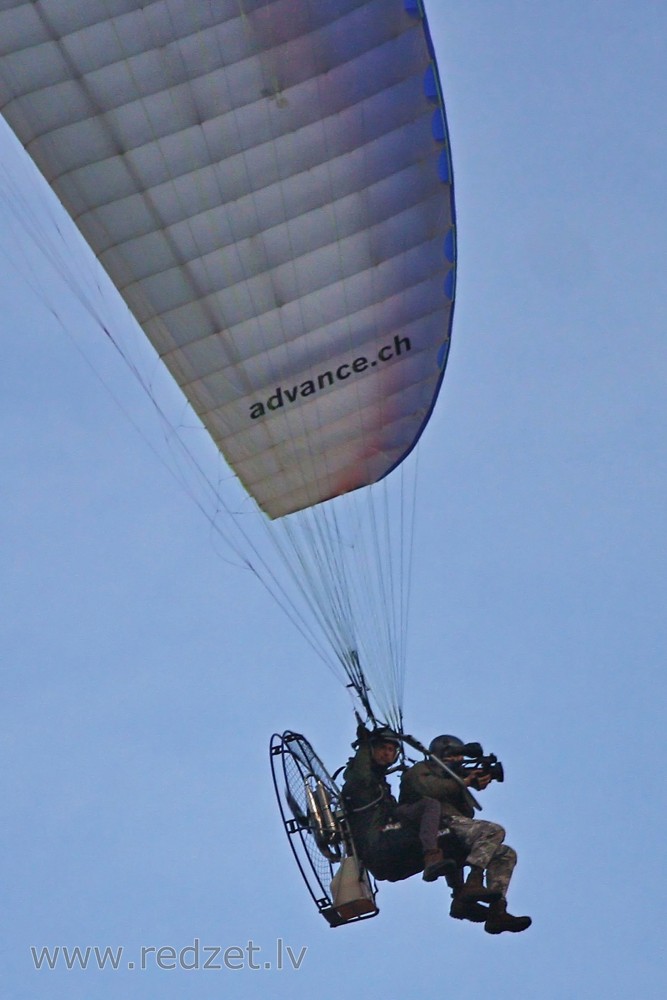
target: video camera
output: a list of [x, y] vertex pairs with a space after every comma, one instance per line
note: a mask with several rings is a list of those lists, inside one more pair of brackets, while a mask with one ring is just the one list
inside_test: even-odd
[[454, 766], [450, 763], [448, 766], [457, 774], [464, 776], [473, 771], [479, 771], [485, 775], [490, 775], [491, 779], [500, 782], [504, 782], [504, 767], [495, 754], [484, 755], [482, 747], [480, 743], [473, 742], [451, 748], [454, 753], [465, 758], [465, 761]]

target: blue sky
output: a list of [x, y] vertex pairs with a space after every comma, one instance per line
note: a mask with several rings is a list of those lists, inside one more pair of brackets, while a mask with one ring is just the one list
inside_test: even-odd
[[[347, 696], [250, 575], [221, 558], [210, 526], [168, 469], [170, 444], [93, 319], [16, 227], [17, 188], [45, 219], [42, 196], [5, 128], [0, 131], [0, 305], [2, 316], [0, 381], [1, 577], [3, 949], [5, 995], [12, 1000], [157, 997], [200, 1000], [291, 995], [400, 997], [434, 991], [473, 1000], [660, 997], [664, 996], [665, 646], [667, 351], [663, 298], [665, 249], [665, 7], [655, 2], [433, 0], [428, 7], [446, 97], [457, 187], [459, 278], [452, 351], [441, 399], [420, 446], [420, 484], [406, 705], [407, 726], [425, 740], [442, 731], [480, 740], [506, 763], [507, 781], [484, 792], [484, 816], [502, 822], [520, 856], [509, 907], [535, 919], [528, 933], [491, 938], [478, 927], [449, 919], [445, 887], [414, 882], [380, 888], [378, 919], [332, 932], [316, 914], [299, 880], [274, 806], [267, 751], [270, 734], [289, 727], [306, 733], [333, 770], [347, 757], [354, 729]], [[206, 947], [259, 947], [272, 964], [278, 939], [305, 953], [300, 970], [131, 970], [143, 947], [185, 948], [197, 938]], [[124, 946], [122, 971], [33, 970], [29, 946]], [[105, 294], [105, 317], [134, 336], [123, 309]]]

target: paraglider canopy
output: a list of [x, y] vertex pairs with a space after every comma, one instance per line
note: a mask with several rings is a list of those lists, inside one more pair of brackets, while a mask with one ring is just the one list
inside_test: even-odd
[[[410, 453], [430, 417], [447, 361], [454, 296], [456, 243], [451, 164], [440, 82], [421, 0], [226, 0], [78, 0], [5, 0], [0, 11], [0, 109], [69, 212], [236, 475], [269, 518], [282, 518], [379, 482]], [[305, 591], [308, 610], [350, 683], [360, 692], [359, 663], [402, 661], [406, 597], [392, 597], [392, 578], [403, 587], [410, 560], [389, 536], [402, 530], [404, 499], [398, 516], [383, 497], [371, 514], [352, 512], [346, 528], [336, 508], [287, 527], [287, 571]], [[394, 679], [387, 717], [401, 714]], [[377, 626], [394, 606], [395, 624]]]

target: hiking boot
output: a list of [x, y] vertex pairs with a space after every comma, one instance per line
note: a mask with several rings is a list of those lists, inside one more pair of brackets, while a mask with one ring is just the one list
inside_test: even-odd
[[464, 902], [455, 897], [452, 902], [449, 913], [452, 918], [463, 920], [468, 920], [475, 923], [485, 923], [489, 916], [489, 907], [484, 906], [476, 902]]
[[455, 893], [455, 898], [458, 902], [463, 903], [483, 902], [492, 903], [501, 899], [501, 895], [500, 891], [489, 889], [484, 886], [483, 879], [483, 870], [480, 868], [472, 868], [464, 885]]
[[515, 917], [507, 912], [507, 904], [505, 898], [491, 904], [489, 908], [489, 914], [485, 922], [485, 932], [492, 934], [499, 934], [505, 931], [512, 932], [521, 932], [528, 928], [532, 922], [531, 918], [527, 916]]
[[441, 876], [451, 873], [456, 864], [450, 859], [445, 859], [442, 853], [438, 848], [433, 850], [426, 851], [424, 855], [424, 869], [422, 877], [424, 881], [429, 882], [435, 881]]

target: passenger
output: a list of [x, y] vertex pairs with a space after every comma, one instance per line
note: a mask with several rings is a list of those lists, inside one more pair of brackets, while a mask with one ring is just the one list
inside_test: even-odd
[[[504, 843], [505, 830], [497, 824], [474, 818], [474, 810], [461, 784], [449, 775], [435, 762], [426, 759], [405, 771], [401, 781], [400, 801], [402, 805], [410, 805], [425, 799], [437, 799], [441, 805], [442, 817], [465, 851], [465, 864], [471, 867], [466, 883], [461, 879], [453, 883], [453, 900], [450, 912], [451, 917], [485, 923], [485, 930], [492, 935], [506, 931], [519, 932], [528, 928], [532, 922], [529, 916], [514, 917], [507, 912], [506, 894], [517, 859], [516, 851]], [[433, 739], [429, 752], [443, 762], [456, 774], [464, 760], [461, 750], [465, 745], [456, 737], [443, 735]], [[482, 790], [486, 788], [493, 776], [479, 769], [459, 771], [463, 786]], [[489, 903], [487, 909], [479, 903]]]

